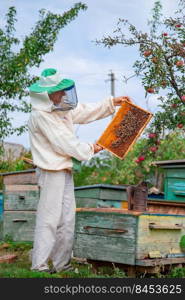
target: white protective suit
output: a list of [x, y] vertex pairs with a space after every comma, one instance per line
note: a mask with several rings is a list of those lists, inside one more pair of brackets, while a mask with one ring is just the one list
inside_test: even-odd
[[40, 172], [38, 183], [41, 189], [39, 202], [37, 210], [36, 224], [34, 240], [34, 245], [32, 257], [32, 269], [37, 270], [43, 270], [48, 269], [48, 261], [50, 258], [56, 271], [67, 269], [70, 264], [71, 255], [73, 246], [75, 219], [75, 202], [73, 176], [72, 172], [66, 170], [71, 170], [73, 165], [71, 157], [81, 161], [91, 159], [94, 153], [93, 144], [82, 142], [75, 136], [73, 124], [85, 124], [108, 116], [115, 112], [112, 96], [100, 103], [82, 104], [79, 103], [75, 109], [67, 111], [54, 110], [54, 106], [46, 92], [38, 94], [36, 93], [30, 93], [31, 98], [32, 110], [28, 123], [31, 149], [34, 164], [39, 168]]

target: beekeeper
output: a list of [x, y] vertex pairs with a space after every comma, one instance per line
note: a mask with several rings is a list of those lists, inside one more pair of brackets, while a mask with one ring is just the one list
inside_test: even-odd
[[94, 154], [102, 150], [100, 146], [95, 143], [91, 143], [81, 142], [75, 135], [73, 124], [85, 124], [109, 116], [115, 112], [115, 106], [120, 105], [123, 100], [128, 97], [109, 98], [100, 103], [86, 104], [78, 102], [74, 81], [69, 79], [63, 79], [60, 73], [55, 69], [50, 68], [43, 71], [39, 80], [34, 84], [29, 87], [32, 109], [28, 123], [31, 150], [34, 163], [39, 171], [38, 182], [40, 189], [40, 199], [38, 203], [32, 257], [32, 270], [43, 271], [50, 272], [48, 264], [49, 258], [52, 262], [53, 266], [53, 272], [73, 269], [70, 263], [71, 259], [74, 237], [75, 215], [75, 202], [73, 176], [72, 172], [74, 160], [83, 161], [90, 160]]

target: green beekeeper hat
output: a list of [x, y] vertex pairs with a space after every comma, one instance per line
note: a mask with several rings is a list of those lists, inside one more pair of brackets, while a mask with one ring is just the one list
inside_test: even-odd
[[49, 93], [48, 94], [73, 87], [75, 84], [75, 82], [73, 80], [69, 79], [62, 79], [61, 75], [57, 70], [52, 68], [49, 68], [42, 71], [40, 78], [36, 83], [32, 84], [29, 88], [30, 92], [40, 93], [45, 92]]

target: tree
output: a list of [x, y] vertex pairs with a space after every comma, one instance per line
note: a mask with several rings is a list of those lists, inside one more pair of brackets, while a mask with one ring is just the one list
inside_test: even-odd
[[87, 8], [86, 4], [76, 3], [71, 9], [61, 15], [52, 13], [43, 9], [39, 11], [39, 19], [36, 24], [31, 33], [25, 37], [18, 51], [16, 50], [21, 41], [15, 37], [15, 33], [16, 11], [15, 7], [10, 7], [6, 16], [6, 25], [4, 29], [0, 28], [0, 70], [1, 68], [0, 77], [0, 146], [6, 137], [14, 133], [21, 134], [26, 128], [24, 125], [15, 129], [9, 116], [9, 112], [16, 112], [20, 111], [25, 112], [30, 112], [30, 106], [23, 98], [29, 94], [25, 89], [39, 78], [29, 75], [30, 68], [34, 66], [39, 67], [41, 62], [44, 60], [44, 55], [52, 51], [58, 35], [61, 29], [78, 16], [79, 11]]
[[155, 158], [153, 153], [149, 158], [142, 161], [142, 169], [141, 165], [137, 164], [136, 159], [147, 145], [147, 138], [140, 138], [131, 150], [127, 155], [123, 161], [118, 158], [105, 151], [101, 152], [96, 156], [92, 158], [90, 162], [84, 162], [82, 165], [82, 171], [79, 173], [74, 173], [75, 186], [104, 183], [107, 184], [136, 184], [142, 180], [149, 180], [149, 187], [156, 186], [159, 190], [163, 190], [163, 175], [164, 169], [154, 166], [154, 161], [162, 160], [177, 159], [177, 160], [181, 158], [181, 153], [185, 152], [185, 140], [182, 136], [180, 132], [176, 130], [176, 131], [170, 133], [161, 143], [159, 150], [155, 154]]
[[[146, 96], [149, 94], [157, 94], [160, 101], [159, 110], [154, 116], [150, 126], [145, 132], [149, 134], [147, 143], [140, 154], [136, 162], [141, 165], [146, 158], [155, 157], [160, 147], [160, 140], [165, 138], [166, 135], [177, 129], [182, 131], [184, 137], [185, 117], [185, 18], [184, 14], [185, 4], [184, 0], [179, 0], [179, 10], [175, 12], [175, 16], [161, 20], [162, 16], [162, 6], [160, 1], [156, 1], [153, 10], [152, 20], [148, 22], [149, 28], [149, 33], [144, 33], [140, 31], [132, 24], [127, 20], [120, 18], [113, 36], [105, 36], [100, 40], [96, 40], [97, 44], [102, 44], [106, 47], [110, 48], [119, 44], [125, 47], [139, 46], [138, 47], [140, 57], [133, 65], [136, 76], [140, 77], [143, 86], [146, 92]], [[123, 33], [126, 26], [130, 33], [129, 38]]]

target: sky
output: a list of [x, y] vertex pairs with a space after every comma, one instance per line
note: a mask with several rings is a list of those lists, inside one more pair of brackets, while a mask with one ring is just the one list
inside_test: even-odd
[[[80, 2], [85, 3], [89, 8], [85, 11], [80, 11], [78, 17], [61, 30], [54, 47], [54, 51], [46, 55], [39, 68], [33, 68], [29, 71], [35, 75], [39, 76], [42, 70], [49, 67], [56, 68], [60, 71], [64, 78], [69, 78], [75, 80], [79, 102], [85, 103], [92, 102], [99, 102], [111, 95], [109, 75], [111, 69], [116, 78], [115, 85], [115, 96], [127, 96], [131, 97], [134, 103], [153, 113], [156, 112], [158, 101], [156, 95], [150, 95], [145, 98], [145, 92], [138, 77], [134, 77], [126, 83], [124, 81], [124, 76], [129, 77], [134, 74], [133, 68], [133, 64], [138, 57], [138, 52], [136, 47], [129, 47], [125, 48], [121, 45], [113, 47], [109, 49], [99, 45], [97, 46], [94, 41], [112, 33], [115, 28], [119, 18], [127, 19], [139, 29], [145, 32], [148, 31], [147, 21], [151, 18], [151, 13], [155, 0], [85, 0]], [[16, 35], [23, 41], [25, 35], [29, 34], [37, 21], [39, 17], [39, 10], [44, 8], [55, 13], [62, 14], [73, 6], [79, 0], [34, 0], [30, 1], [20, 0], [0, 0], [0, 27], [4, 26], [5, 22], [5, 14], [10, 6], [15, 6], [17, 11]], [[111, 120], [111, 116], [89, 124], [76, 126], [76, 134], [82, 142], [96, 142]], [[163, 7], [163, 13], [165, 17], [172, 16], [177, 8], [178, 0], [161, 0]], [[20, 136], [14, 135], [9, 137], [4, 141], [22, 144], [29, 150], [29, 140], [28, 131]], [[25, 124], [29, 118], [29, 114], [20, 113], [12, 114], [13, 122], [16, 126]]]

